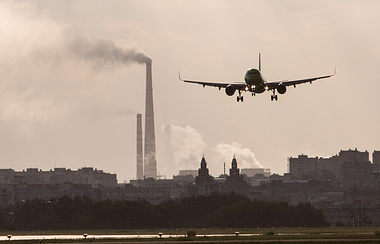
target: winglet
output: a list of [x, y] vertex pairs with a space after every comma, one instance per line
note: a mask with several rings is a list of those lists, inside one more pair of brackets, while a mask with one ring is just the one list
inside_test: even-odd
[[335, 75], [336, 75], [336, 65], [335, 68], [334, 72], [331, 76], [331, 77]]
[[180, 73], [180, 69], [179, 71], [179, 80], [183, 81], [181, 78]]

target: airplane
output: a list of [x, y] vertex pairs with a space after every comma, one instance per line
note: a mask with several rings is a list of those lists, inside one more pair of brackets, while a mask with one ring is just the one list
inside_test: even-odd
[[182, 79], [179, 72], [179, 79], [184, 82], [191, 83], [199, 84], [203, 86], [218, 87], [220, 91], [222, 87], [225, 88], [225, 91], [228, 96], [233, 96], [237, 90], [238, 91], [237, 102], [243, 101], [242, 91], [247, 92], [251, 92], [253, 96], [260, 94], [266, 91], [272, 91], [273, 93], [271, 96], [271, 101], [278, 101], [278, 96], [276, 95], [276, 91], [280, 94], [285, 94], [288, 86], [293, 86], [295, 87], [300, 84], [307, 83], [313, 84], [311, 83], [316, 80], [332, 77], [336, 74], [336, 67], [334, 74], [322, 76], [303, 79], [295, 80], [284, 80], [280, 81], [266, 82], [261, 73], [261, 55], [259, 52], [259, 65], [258, 69], [252, 68], [248, 69], [245, 74], [244, 78], [245, 82], [223, 83], [219, 83], [199, 81], [187, 80]]

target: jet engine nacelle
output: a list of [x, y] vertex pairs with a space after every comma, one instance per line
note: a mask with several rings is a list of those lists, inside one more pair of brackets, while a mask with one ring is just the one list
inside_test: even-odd
[[234, 94], [236, 90], [236, 88], [231, 85], [228, 85], [225, 89], [226, 94], [229, 96], [235, 95]]
[[281, 83], [281, 84], [278, 85], [277, 89], [278, 93], [282, 94], [286, 93], [287, 88], [286, 87], [285, 85]]

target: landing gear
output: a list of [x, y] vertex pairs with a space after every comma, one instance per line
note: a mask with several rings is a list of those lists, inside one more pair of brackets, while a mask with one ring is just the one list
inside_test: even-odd
[[243, 102], [243, 96], [241, 94], [241, 90], [239, 90], [239, 95], [237, 97], [237, 102], [239, 102], [239, 101]]
[[242, 103], [244, 99], [243, 100], [243, 96], [237, 96], [237, 102], [241, 101]]
[[278, 98], [276, 94], [275, 95], [275, 91], [277, 90], [273, 89], [273, 95], [271, 95], [271, 101], [275, 100], [276, 102], [278, 99]]

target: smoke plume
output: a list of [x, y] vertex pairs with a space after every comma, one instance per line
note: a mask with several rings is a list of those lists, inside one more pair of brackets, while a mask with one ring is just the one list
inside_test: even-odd
[[151, 62], [151, 58], [135, 45], [130, 45], [99, 38], [91, 38], [85, 37], [86, 33], [77, 35], [71, 29], [36, 11], [34, 4], [20, 1], [1, 1], [0, 6], [0, 15], [4, 21], [0, 26], [0, 33], [2, 37], [0, 41], [0, 95], [1, 99], [0, 110], [0, 122], [9, 122], [20, 121], [24, 123], [41, 123], [45, 121], [52, 121], [63, 115], [73, 114], [86, 115], [90, 113], [91, 118], [118, 117], [136, 114], [132, 109], [116, 108], [91, 108], [93, 101], [100, 100], [96, 107], [106, 104], [105, 97], [94, 99], [90, 98], [97, 92], [96, 87], [90, 86], [82, 89], [88, 80], [100, 80], [102, 76], [94, 72], [88, 72], [87, 67], [98, 69], [103, 68], [116, 68], [134, 63], [140, 64]]
[[231, 162], [232, 160], [233, 155], [235, 155], [237, 159], [238, 167], [241, 168], [264, 168], [256, 158], [255, 154], [248, 148], [245, 148], [240, 144], [236, 142], [232, 142], [232, 144], [225, 144], [221, 143], [216, 146], [216, 151], [218, 152], [220, 159], [227, 163], [227, 164]]
[[132, 63], [136, 63], [143, 64], [152, 61], [150, 57], [141, 50], [136, 47], [132, 46], [128, 46], [122, 47], [116, 45], [112, 40], [98, 39], [88, 39], [84, 37], [77, 37], [73, 38], [67, 38], [64, 43], [65, 47], [70, 55], [80, 60], [93, 62], [96, 67], [99, 66], [121, 64], [126, 65]]
[[175, 124], [172, 123], [163, 125], [162, 129], [164, 133], [165, 147], [165, 154], [170, 158], [166, 159], [174, 163], [177, 167], [177, 169], [197, 169], [202, 155], [207, 145], [203, 138], [203, 136], [190, 126], [182, 127]]
[[208, 146], [203, 137], [203, 135], [190, 126], [183, 127], [174, 123], [169, 123], [162, 126], [163, 137], [164, 141], [162, 143], [164, 148], [163, 153], [164, 157], [161, 158], [161, 162], [166, 162], [169, 168], [160, 167], [165, 173], [176, 174], [178, 169], [198, 169], [201, 158], [205, 152], [209, 170], [216, 172], [221, 170], [225, 161], [228, 169], [234, 155], [236, 156], [239, 168], [263, 168], [253, 152], [249, 149], [236, 142], [232, 142], [231, 144], [221, 143], [211, 147]]

